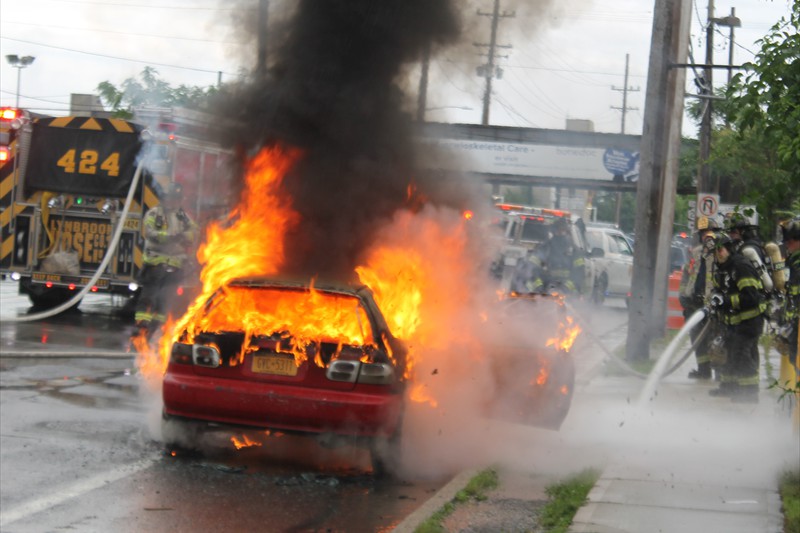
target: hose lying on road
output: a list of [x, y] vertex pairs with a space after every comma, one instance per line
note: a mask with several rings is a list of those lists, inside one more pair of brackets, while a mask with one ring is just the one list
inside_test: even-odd
[[130, 208], [136, 188], [138, 184], [144, 163], [140, 162], [134, 174], [122, 212], [119, 217], [117, 223], [114, 233], [103, 260], [92, 277], [81, 290], [76, 293], [72, 298], [58, 306], [43, 312], [19, 317], [13, 317], [3, 318], [3, 322], [26, 322], [38, 320], [50, 317], [60, 313], [65, 310], [80, 302], [83, 297], [95, 284], [107, 267], [113, 256], [124, 227], [124, 223]]

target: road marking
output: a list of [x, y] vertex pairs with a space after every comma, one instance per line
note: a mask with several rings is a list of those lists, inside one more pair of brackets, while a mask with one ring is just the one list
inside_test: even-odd
[[153, 465], [156, 460], [151, 458], [127, 465], [123, 465], [112, 470], [100, 473], [68, 486], [55, 493], [30, 500], [10, 509], [0, 512], [0, 527], [4, 527], [12, 523], [56, 506], [68, 500], [75, 498], [111, 483], [132, 475]]

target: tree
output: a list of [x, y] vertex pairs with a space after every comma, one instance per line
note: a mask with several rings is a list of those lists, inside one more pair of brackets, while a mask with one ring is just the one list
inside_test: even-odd
[[[746, 72], [735, 75], [725, 94], [729, 101], [729, 119], [736, 129], [737, 135], [723, 134], [716, 139], [720, 149], [718, 156], [737, 154], [737, 159], [730, 160], [732, 167], [746, 173], [740, 164], [752, 166], [753, 160], [761, 164], [756, 187], [751, 186], [744, 196], [752, 199], [763, 198], [762, 203], [769, 202], [774, 209], [789, 207], [798, 197], [800, 189], [800, 32], [800, 0], [793, 0], [790, 15], [777, 22], [763, 39], [758, 41], [760, 48], [753, 61], [744, 64]], [[766, 168], [773, 172], [761, 172]]]
[[185, 107], [197, 109], [203, 109], [207, 107], [209, 99], [218, 93], [218, 88], [211, 86], [205, 88], [182, 85], [173, 89], [168, 83], [158, 78], [158, 71], [152, 67], [145, 67], [139, 78], [129, 78], [122, 82], [119, 88], [108, 81], [101, 82], [97, 88], [100, 97], [106, 105], [110, 107], [115, 117], [128, 119], [133, 117], [133, 109], [142, 106], [167, 107]]

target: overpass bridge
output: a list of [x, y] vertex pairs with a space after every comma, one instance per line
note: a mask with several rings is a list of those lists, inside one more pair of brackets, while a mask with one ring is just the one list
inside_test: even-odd
[[639, 171], [639, 155], [641, 136], [635, 135], [464, 124], [425, 123], [420, 125], [419, 140], [423, 147], [438, 148], [426, 154], [429, 168], [446, 173], [458, 173], [479, 178], [496, 188], [502, 185], [515, 185], [627, 192], [635, 192]]

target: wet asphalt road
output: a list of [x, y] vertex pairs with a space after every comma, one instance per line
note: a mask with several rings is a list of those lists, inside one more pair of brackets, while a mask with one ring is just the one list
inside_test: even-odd
[[388, 531], [432, 495], [447, 479], [418, 481], [378, 480], [368, 473], [368, 456], [358, 449], [325, 450], [309, 439], [286, 437], [264, 439], [263, 446], [235, 450], [228, 434], [213, 434], [205, 457], [172, 457], [153, 436], [158, 434], [159, 398], [136, 377], [132, 355], [126, 353], [132, 324], [116, 316], [120, 304], [106, 295], [87, 295], [79, 310], [36, 322], [13, 323], [8, 318], [31, 313], [26, 297], [18, 295], [15, 283], [4, 279], [0, 285], [0, 531], [12, 533], [66, 530], [108, 532], [216, 531], [226, 529], [245, 531]]

